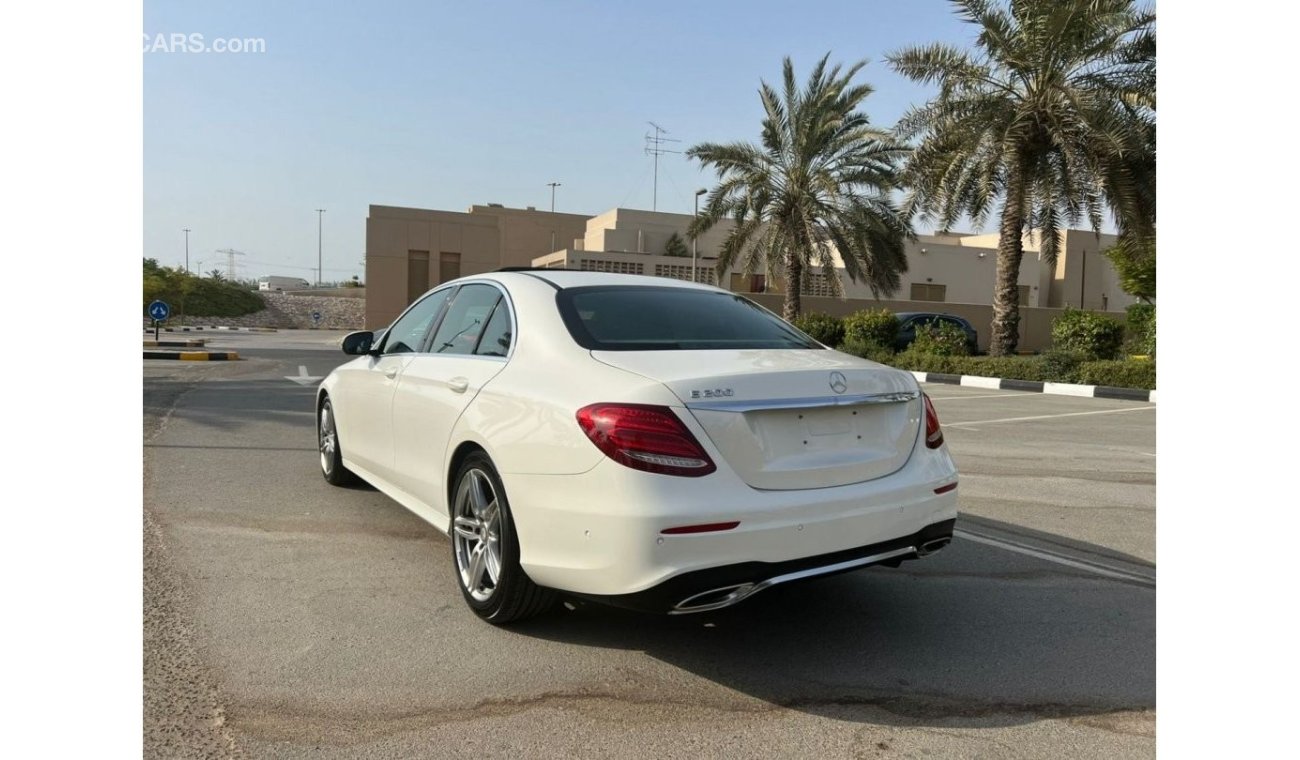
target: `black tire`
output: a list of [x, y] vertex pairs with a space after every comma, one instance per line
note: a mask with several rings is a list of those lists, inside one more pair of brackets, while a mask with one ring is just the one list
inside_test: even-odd
[[320, 464], [323, 477], [329, 483], [339, 487], [355, 485], [360, 479], [343, 465], [338, 433], [330, 399], [326, 397], [318, 410], [317, 419], [318, 446], [320, 453]]
[[452, 563], [458, 586], [468, 606], [483, 620], [496, 625], [514, 623], [546, 612], [554, 606], [557, 596], [555, 591], [535, 585], [519, 565], [519, 544], [504, 487], [489, 458], [480, 451], [469, 455], [456, 473], [450, 506], [451, 519], [450, 536]]

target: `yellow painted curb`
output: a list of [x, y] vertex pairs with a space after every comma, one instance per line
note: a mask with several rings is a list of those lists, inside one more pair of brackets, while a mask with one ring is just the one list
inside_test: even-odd
[[182, 351], [180, 354], [180, 360], [199, 361], [206, 361], [210, 358], [208, 352], [200, 352]]

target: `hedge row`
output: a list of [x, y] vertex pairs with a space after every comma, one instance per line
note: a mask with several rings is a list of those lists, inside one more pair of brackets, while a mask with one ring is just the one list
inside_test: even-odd
[[[919, 331], [913, 344], [904, 352], [895, 354], [891, 346], [899, 326], [896, 317], [885, 309], [860, 311], [841, 319], [824, 314], [806, 314], [796, 320], [796, 325], [822, 343], [863, 358], [910, 371], [1145, 389], [1156, 388], [1155, 339], [1155, 315], [1153, 305], [1130, 306], [1127, 325], [1107, 316], [1069, 308], [1053, 322], [1053, 350], [1034, 356], [965, 356], [965, 334], [956, 329]], [[1129, 349], [1139, 349], [1153, 358], [1149, 360], [1118, 358], [1126, 338]]]
[[1156, 389], [1156, 362], [1145, 360], [1088, 360], [1076, 362], [1060, 361], [1058, 355], [1048, 354], [1033, 356], [999, 357], [983, 356], [939, 356], [908, 350], [887, 358], [872, 359], [896, 368], [912, 371], [1005, 378], [1033, 381], [1072, 383], [1143, 389]]

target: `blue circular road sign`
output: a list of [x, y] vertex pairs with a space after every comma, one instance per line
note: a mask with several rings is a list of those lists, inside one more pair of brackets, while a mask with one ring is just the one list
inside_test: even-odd
[[156, 321], [164, 321], [170, 316], [170, 307], [166, 302], [159, 300], [155, 300], [148, 305], [147, 312], [151, 318]]

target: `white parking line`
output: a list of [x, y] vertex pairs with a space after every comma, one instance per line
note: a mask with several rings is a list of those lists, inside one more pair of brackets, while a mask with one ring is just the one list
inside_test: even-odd
[[1130, 573], [1082, 561], [1076, 560], [1060, 555], [981, 535], [975, 534], [959, 529], [954, 533], [961, 538], [1007, 550], [1013, 552], [1081, 570], [1101, 576], [1137, 582], [1153, 587], [1157, 584], [1153, 578], [1134, 573]]
[[1119, 413], [1154, 410], [1154, 406], [1139, 407], [1056, 414], [974, 421], [955, 423], [944, 423], [944, 428], [959, 428], [969, 430], [978, 430], [976, 426], [1011, 422], [1030, 421], [1068, 417]]

